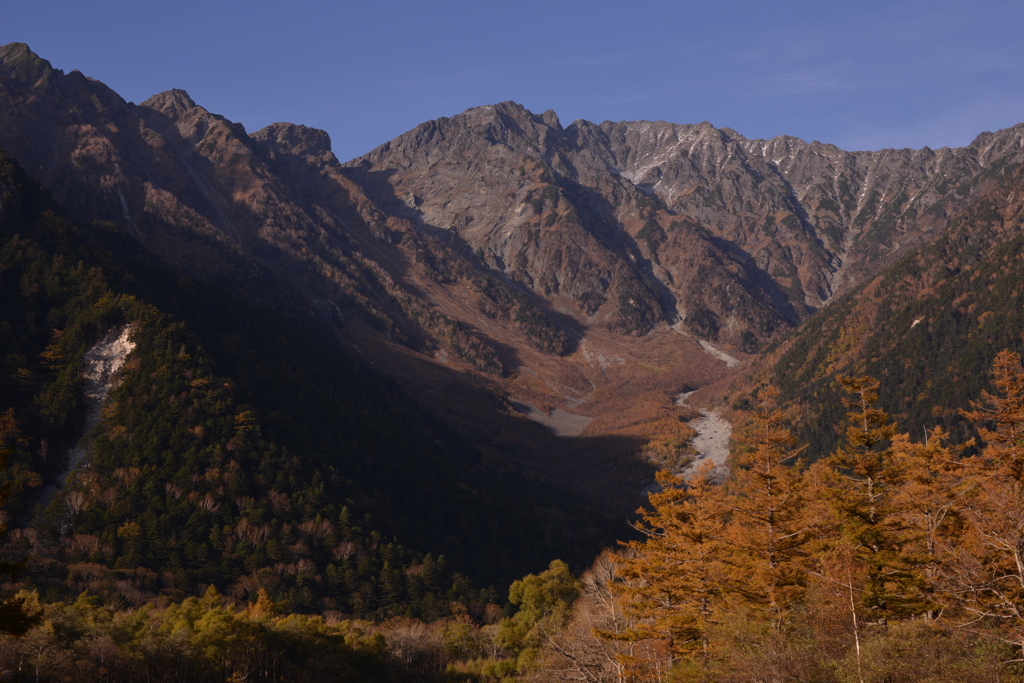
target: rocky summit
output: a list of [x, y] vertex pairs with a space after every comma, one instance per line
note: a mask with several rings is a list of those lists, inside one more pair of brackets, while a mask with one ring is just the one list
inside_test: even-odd
[[394, 214], [405, 215], [464, 242], [488, 266], [545, 298], [569, 300], [579, 318], [623, 333], [644, 334], [657, 321], [682, 322], [696, 335], [748, 347], [795, 323], [938, 228], [987, 171], [1020, 161], [1022, 127], [981, 136], [967, 148], [846, 152], [833, 146], [786, 137], [750, 141], [730, 129], [646, 121], [595, 124], [580, 120], [563, 129], [553, 111], [536, 116], [513, 102], [473, 109], [452, 118], [429, 122], [346, 165], [374, 199]]

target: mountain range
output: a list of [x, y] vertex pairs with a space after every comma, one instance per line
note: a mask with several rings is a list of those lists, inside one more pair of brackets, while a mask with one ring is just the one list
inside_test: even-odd
[[[788, 137], [752, 141], [727, 128], [657, 122], [561, 123], [553, 110], [537, 115], [512, 102], [483, 106], [423, 124], [357, 159], [338, 161], [325, 131], [282, 122], [251, 133], [173, 89], [135, 105], [77, 70], [65, 75], [19, 42], [0, 48], [0, 147], [49, 193], [56, 205], [88, 237], [138, 248], [171, 271], [268, 313], [283, 312], [315, 326], [335, 355], [393, 379], [418, 410], [432, 417], [486, 467], [565, 489], [584, 502], [566, 514], [575, 521], [587, 504], [603, 504], [619, 522], [635, 508], [657, 465], [691, 456], [684, 422], [696, 413], [673, 400], [682, 391], [741, 410], [744, 397], [759, 381], [779, 384], [788, 400], [810, 407], [803, 434], [826, 451], [836, 437], [813, 437], [815, 421], [842, 410], [831, 379], [843, 372], [869, 372], [885, 377], [890, 412], [917, 425], [939, 418], [913, 409], [948, 397], [946, 424], [984, 388], [983, 371], [999, 346], [1019, 346], [1018, 263], [1023, 125], [978, 136], [968, 147], [864, 152]], [[951, 382], [966, 389], [953, 397], [938, 391]], [[952, 325], [942, 315], [961, 310], [962, 321]], [[913, 334], [928, 338], [903, 349]]]

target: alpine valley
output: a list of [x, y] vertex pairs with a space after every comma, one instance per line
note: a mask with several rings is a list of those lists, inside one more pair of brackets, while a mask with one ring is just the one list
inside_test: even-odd
[[[251, 133], [171, 89], [136, 105], [78, 71], [65, 74], [18, 42], [0, 48], [0, 446], [7, 454], [3, 560], [25, 562], [3, 587], [57, 629], [28, 625], [0, 647], [0, 675], [35, 680], [94, 680], [502, 680], [669, 680], [640, 660], [685, 661], [679, 641], [631, 625], [614, 638], [606, 622], [591, 625], [594, 652], [565, 644], [586, 595], [595, 605], [617, 562], [601, 550], [644, 537], [670, 476], [714, 458], [716, 482], [729, 479], [771, 384], [809, 463], [848, 446], [843, 426], [850, 376], [876, 377], [878, 408], [917, 439], [938, 427], [958, 443], [986, 433], [962, 413], [993, 390], [991, 368], [1001, 349], [1024, 349], [1024, 124], [980, 136], [963, 149], [855, 151], [787, 137], [756, 141], [706, 123], [562, 121], [506, 101], [427, 122], [354, 160], [336, 159], [327, 132], [284, 122]], [[707, 666], [687, 680], [733, 680]], [[655, 650], [608, 650], [626, 640]]]

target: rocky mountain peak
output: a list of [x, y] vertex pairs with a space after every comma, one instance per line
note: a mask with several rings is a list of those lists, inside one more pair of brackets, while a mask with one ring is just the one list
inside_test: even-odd
[[520, 104], [513, 101], [507, 101], [493, 105], [471, 108], [448, 120], [457, 126], [491, 127], [494, 139], [507, 143], [510, 138], [523, 137], [531, 144], [543, 143], [548, 132], [559, 133], [563, 131], [557, 115], [552, 109], [540, 115], [535, 114]]
[[194, 147], [204, 147], [207, 153], [213, 153], [214, 146], [227, 155], [246, 154], [253, 144], [242, 124], [233, 122], [196, 104], [185, 90], [173, 89], [153, 96], [139, 105], [138, 109], [147, 126], [164, 136], [179, 153]]
[[331, 154], [331, 141], [327, 132], [319, 129], [283, 122], [278, 122], [270, 125], [252, 134], [251, 139], [264, 147], [277, 153], [302, 157], [320, 157]]
[[550, 127], [559, 130], [563, 130], [556, 112], [552, 109], [549, 109], [541, 115], [541, 119]]
[[509, 100], [500, 103], [484, 105], [470, 108], [452, 118], [463, 118], [467, 120], [478, 118], [486, 118], [498, 115], [510, 116], [514, 118], [527, 118], [535, 116], [522, 105], [514, 101]]
[[198, 107], [185, 90], [179, 89], [172, 89], [152, 96], [140, 104], [140, 106], [160, 113], [173, 120], [180, 118]]
[[32, 52], [28, 45], [23, 43], [11, 43], [0, 47], [0, 75], [11, 77], [29, 85], [34, 85], [43, 80], [47, 79], [55, 70], [49, 62]]
[[1024, 148], [1024, 124], [1017, 125], [994, 133], [986, 131], [977, 136], [967, 148], [976, 157], [979, 164], [985, 166], [994, 160], [1007, 154]]

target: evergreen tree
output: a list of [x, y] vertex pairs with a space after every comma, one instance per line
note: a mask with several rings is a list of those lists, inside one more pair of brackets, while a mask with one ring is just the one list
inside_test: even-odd
[[1002, 350], [995, 360], [993, 371], [997, 394], [983, 393], [982, 402], [972, 404], [973, 410], [964, 412], [964, 416], [975, 423], [985, 446], [980, 454], [965, 461], [965, 478], [969, 490], [963, 498], [963, 515], [968, 527], [962, 540], [950, 553], [942, 568], [942, 586], [947, 594], [974, 622], [992, 624], [1009, 641], [1024, 649], [1024, 375], [1019, 354]]
[[553, 560], [547, 570], [537, 575], [529, 575], [511, 585], [509, 592], [509, 602], [519, 606], [519, 610], [513, 617], [502, 620], [495, 636], [496, 643], [517, 655], [519, 671], [525, 672], [531, 669], [540, 647], [554, 634], [565, 628], [569, 621], [573, 605], [583, 585], [570, 573], [568, 566], [560, 560]]
[[728, 510], [721, 487], [712, 478], [713, 464], [709, 461], [701, 466], [687, 483], [665, 470], [657, 473], [657, 482], [663, 487], [660, 492], [650, 494], [651, 509], [641, 509], [636, 528], [647, 537], [645, 541], [627, 543], [632, 552], [618, 556], [618, 574], [624, 581], [616, 585], [621, 593], [627, 613], [633, 617], [634, 628], [614, 637], [632, 640], [661, 639], [667, 642], [670, 660], [678, 657], [707, 661], [712, 654], [710, 636], [713, 625], [718, 621], [728, 587], [728, 564], [731, 552], [723, 537]]
[[961, 461], [963, 451], [974, 443], [949, 445], [949, 434], [940, 426], [928, 433], [924, 443], [914, 443], [907, 434], [897, 434], [892, 441], [893, 456], [902, 474], [903, 480], [893, 499], [896, 513], [905, 526], [908, 534], [902, 552], [907, 560], [920, 566], [925, 581], [924, 588], [930, 593], [935, 581], [938, 564], [946, 553], [956, 547], [963, 531], [961, 510], [963, 498], [971, 486], [964, 478], [964, 469]]
[[838, 380], [849, 395], [843, 400], [848, 410], [845, 443], [826, 460], [828, 488], [825, 492], [834, 503], [843, 540], [852, 547], [865, 572], [861, 601], [869, 610], [873, 621], [883, 622], [892, 616], [922, 610], [923, 606], [912, 595], [911, 586], [920, 582], [920, 576], [901, 550], [910, 537], [904, 520], [897, 512], [895, 497], [905, 477], [900, 462], [894, 457], [891, 442], [898, 431], [886, 412], [877, 407], [879, 382], [873, 378], [844, 376]]
[[755, 415], [734, 457], [726, 504], [732, 513], [727, 531], [730, 544], [738, 551], [732, 588], [746, 602], [766, 611], [777, 629], [783, 624], [791, 607], [801, 598], [806, 582], [805, 564], [809, 545], [821, 516], [809, 498], [808, 488], [799, 456], [804, 449], [798, 448], [784, 420], [784, 415], [777, 405], [779, 391], [773, 387], [766, 387], [758, 393]]

